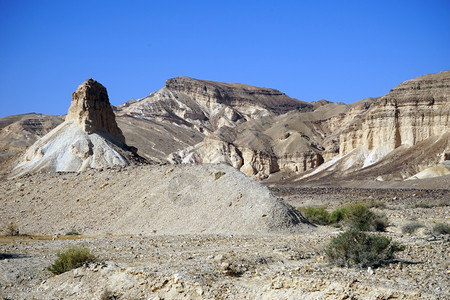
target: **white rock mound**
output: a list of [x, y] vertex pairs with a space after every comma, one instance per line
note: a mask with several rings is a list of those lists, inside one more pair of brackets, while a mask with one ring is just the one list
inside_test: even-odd
[[128, 165], [135, 155], [136, 149], [126, 145], [124, 136], [117, 125], [113, 111], [111, 107], [105, 87], [93, 79], [88, 79], [79, 86], [72, 96], [72, 102], [67, 115], [65, 121], [33, 144], [25, 153], [21, 161], [14, 170], [14, 175], [44, 171], [58, 171], [75, 172], [90, 168], [101, 168], [119, 165]]

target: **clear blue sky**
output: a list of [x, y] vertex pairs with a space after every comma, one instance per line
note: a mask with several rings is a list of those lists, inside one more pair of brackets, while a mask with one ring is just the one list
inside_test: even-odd
[[165, 80], [179, 75], [225, 82], [237, 82], [278, 89], [292, 97], [307, 101], [325, 99], [350, 103], [367, 97], [383, 95], [402, 81], [426, 74], [450, 69], [450, 0], [368, 1], [252, 1], [142, 1], [0, 0], [0, 116], [32, 112], [51, 114], [65, 114], [70, 104], [72, 93], [82, 81], [92, 77], [106, 86], [112, 104], [121, 104], [133, 98], [141, 98], [163, 87]]

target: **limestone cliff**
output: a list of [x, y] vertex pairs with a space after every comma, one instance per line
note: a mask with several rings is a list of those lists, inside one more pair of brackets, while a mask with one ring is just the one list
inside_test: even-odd
[[[327, 108], [328, 113], [322, 111], [301, 113], [294, 111], [278, 116], [267, 116], [240, 124], [232, 128], [224, 127], [218, 130], [212, 135], [207, 137], [203, 142], [179, 152], [179, 157], [183, 163], [228, 163], [248, 175], [259, 179], [263, 179], [280, 170], [288, 176], [301, 173], [321, 165], [324, 161], [324, 155], [335, 151], [333, 141], [328, 142], [324, 139], [330, 133], [325, 121], [335, 117], [348, 108], [345, 104], [332, 104], [333, 109]], [[326, 144], [332, 149], [327, 149], [322, 145]]]
[[339, 155], [313, 172], [304, 175], [301, 180], [319, 180], [324, 177], [342, 180], [360, 179], [379, 180], [400, 180], [423, 177], [414, 175], [426, 169], [442, 169], [441, 163], [450, 160], [450, 70], [438, 73], [421, 76], [401, 83], [387, 94], [370, 103], [367, 108], [360, 111], [341, 131], [339, 137]]
[[440, 136], [449, 131], [450, 125], [450, 70], [440, 73], [422, 76], [402, 83], [375, 102], [362, 118], [356, 120], [340, 134], [340, 155], [345, 155], [358, 148], [363, 149], [368, 155], [365, 166], [376, 162], [390, 152], [402, 145], [410, 147], [433, 136]]
[[66, 122], [72, 122], [76, 124], [85, 132], [89, 134], [93, 133], [106, 134], [117, 142], [124, 143], [125, 139], [115, 120], [115, 116], [109, 101], [106, 88], [98, 82], [90, 78], [81, 84], [72, 95], [72, 101], [66, 117]]

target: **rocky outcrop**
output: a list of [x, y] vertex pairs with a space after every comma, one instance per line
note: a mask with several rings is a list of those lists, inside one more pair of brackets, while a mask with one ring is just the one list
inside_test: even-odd
[[357, 114], [353, 116], [353, 120], [341, 130], [339, 138], [339, 155], [313, 172], [305, 175], [301, 180], [319, 180], [324, 177], [335, 180], [403, 180], [409, 178], [420, 178], [412, 176], [428, 168], [443, 170], [439, 164], [444, 161], [449, 160], [450, 146], [449, 138], [450, 130], [450, 70], [439, 73], [421, 76], [401, 83], [387, 94], [371, 102]]
[[222, 128], [197, 145], [188, 148], [178, 153], [180, 160], [184, 163], [226, 163], [233, 166], [248, 175], [262, 180], [279, 171], [289, 174], [297, 174], [316, 167], [320, 165], [325, 161], [323, 156], [327, 150], [322, 144], [328, 131], [327, 127], [318, 123], [324, 122], [323, 118], [329, 118], [340, 112], [338, 108], [334, 107], [334, 114], [324, 114], [320, 112], [302, 113], [292, 112], [278, 116], [269, 116], [247, 122], [231, 128]]
[[403, 82], [373, 104], [371, 108], [361, 119], [357, 119], [340, 134], [340, 155], [345, 155], [358, 148], [365, 150], [368, 156], [365, 167], [376, 162], [387, 154], [400, 146], [412, 146], [433, 136], [439, 136], [447, 132], [450, 127], [450, 70], [436, 74], [427, 75]]
[[72, 95], [72, 101], [66, 117], [66, 122], [72, 122], [80, 127], [85, 132], [89, 134], [93, 133], [104, 134], [108, 135], [109, 138], [114, 140], [119, 143], [124, 143], [125, 139], [116, 122], [114, 113], [110, 104], [106, 88], [98, 82], [90, 78], [81, 84], [78, 88]]
[[127, 165], [134, 160], [140, 159], [136, 155], [136, 149], [125, 144], [125, 139], [121, 131], [118, 127], [110, 104], [106, 90], [101, 84], [91, 79], [81, 84], [73, 94], [72, 102], [67, 116], [64, 122], [38, 140], [26, 151], [17, 167], [13, 171], [15, 175], [40, 171], [78, 171], [88, 168], [101, 168], [119, 165]]

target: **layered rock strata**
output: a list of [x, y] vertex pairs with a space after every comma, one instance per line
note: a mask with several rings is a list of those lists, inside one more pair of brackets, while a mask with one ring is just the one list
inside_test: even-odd
[[267, 116], [279, 115], [293, 110], [300, 111], [312, 111], [313, 105], [291, 98], [277, 90], [234, 83], [225, 83], [201, 80], [185, 77], [176, 77], [166, 81], [165, 86], [160, 90], [145, 98], [128, 102], [118, 107], [116, 112], [118, 116], [127, 115], [137, 118], [163, 120], [194, 128], [205, 134], [211, 133], [224, 126], [233, 127], [246, 121]]
[[344, 156], [358, 148], [364, 150], [367, 154], [367, 159], [364, 166], [372, 165], [390, 152], [401, 146], [411, 147], [433, 136], [440, 136], [449, 131], [450, 125], [450, 70], [440, 73], [422, 76], [403, 82], [386, 95], [380, 98], [362, 118], [356, 120], [340, 134], [340, 155]]
[[125, 145], [125, 139], [115, 120], [115, 116], [112, 110], [105, 87], [92, 79], [88, 79], [79, 86], [72, 96], [72, 102], [67, 116], [64, 122], [34, 143], [25, 153], [21, 161], [14, 170], [15, 174], [31, 173], [39, 171], [78, 171], [88, 168], [101, 168], [119, 165], [127, 165], [134, 159], [139, 159], [135, 154], [137, 149]]

